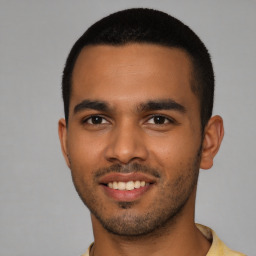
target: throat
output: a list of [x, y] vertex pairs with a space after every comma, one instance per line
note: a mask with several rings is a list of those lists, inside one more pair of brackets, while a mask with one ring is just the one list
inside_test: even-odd
[[138, 236], [122, 236], [109, 233], [104, 229], [99, 232], [95, 232], [95, 244], [91, 251], [90, 256], [102, 256], [100, 255], [109, 256], [115, 255], [134, 256], [156, 256], [160, 255], [163, 256], [176, 255], [183, 256], [187, 255], [194, 256], [205, 256], [209, 250], [211, 244], [196, 227], [193, 223], [186, 225], [180, 225], [180, 221], [172, 223], [171, 227], [164, 226], [156, 231], [150, 233], [150, 234]]

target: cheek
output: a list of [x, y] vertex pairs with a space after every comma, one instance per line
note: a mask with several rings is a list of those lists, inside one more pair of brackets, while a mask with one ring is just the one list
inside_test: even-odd
[[72, 133], [71, 133], [68, 139], [68, 150], [70, 157], [72, 168], [72, 172], [78, 172], [82, 174], [84, 171], [84, 175], [88, 175], [91, 171], [100, 167], [100, 159], [102, 159], [102, 151], [103, 153], [102, 145], [101, 141], [96, 139], [92, 138], [92, 136], [86, 136], [83, 134], [81, 134], [74, 132]]
[[192, 136], [188, 133], [175, 133], [158, 138], [150, 138], [149, 147], [150, 154], [152, 158], [156, 164], [165, 169], [172, 170], [177, 170], [181, 170], [187, 166], [197, 155], [198, 151], [200, 147], [200, 139], [196, 136]]

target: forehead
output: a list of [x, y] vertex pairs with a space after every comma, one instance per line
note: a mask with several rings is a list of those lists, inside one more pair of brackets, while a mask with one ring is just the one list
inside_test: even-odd
[[73, 71], [72, 82], [71, 102], [82, 100], [86, 98], [98, 99], [115, 103], [116, 102], [129, 103], [133, 102], [137, 99], [141, 101], [150, 99], [161, 98], [175, 98], [175, 100], [180, 101], [197, 100], [191, 90], [192, 72], [192, 64], [189, 55], [182, 49], [165, 47], [151, 44], [129, 44], [122, 46], [112, 46], [106, 45], [88, 46], [83, 49], [78, 57]]

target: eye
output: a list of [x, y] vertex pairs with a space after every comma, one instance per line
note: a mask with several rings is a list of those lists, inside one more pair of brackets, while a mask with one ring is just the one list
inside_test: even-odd
[[158, 115], [156, 115], [152, 117], [148, 120], [149, 125], [150, 124], [161, 125], [166, 124], [173, 123], [175, 122], [171, 119], [164, 116]]
[[93, 125], [96, 125], [105, 124], [109, 122], [104, 118], [102, 116], [94, 115], [93, 116], [89, 116], [91, 117], [85, 119], [84, 121], [83, 119], [83, 123], [85, 123]]

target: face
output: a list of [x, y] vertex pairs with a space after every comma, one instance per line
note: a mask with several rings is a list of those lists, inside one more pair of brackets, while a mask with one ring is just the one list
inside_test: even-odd
[[193, 210], [186, 207], [189, 201], [193, 201], [191, 208], [193, 208], [196, 185], [200, 163], [201, 135], [201, 129], [199, 101], [191, 90], [192, 68], [189, 56], [183, 51], [178, 49], [146, 44], [131, 44], [123, 46], [94, 46], [86, 47], [78, 57], [73, 73], [72, 91], [70, 100], [69, 121], [67, 129], [64, 119], [60, 121], [59, 127], [62, 146], [65, 158], [71, 170], [74, 184], [81, 198], [91, 211], [95, 223], [103, 227], [110, 232], [121, 235], [136, 235], [147, 234], [174, 220], [174, 216], [178, 216], [183, 210], [191, 215]]

